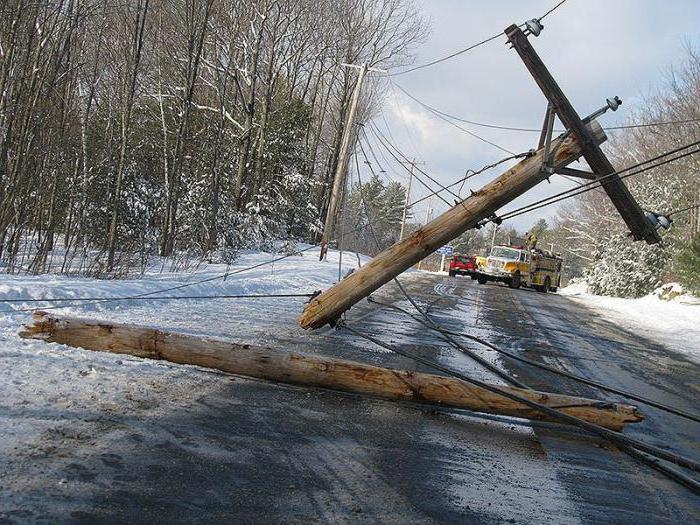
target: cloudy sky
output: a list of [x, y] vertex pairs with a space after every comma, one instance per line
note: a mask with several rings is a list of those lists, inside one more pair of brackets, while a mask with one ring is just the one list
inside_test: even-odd
[[[700, 0], [569, 0], [543, 21], [545, 28], [539, 38], [529, 37], [535, 48], [579, 113], [584, 116], [604, 105], [607, 97], [619, 95], [624, 105], [615, 113], [608, 112], [600, 121], [607, 126], [626, 123], [641, 100], [659, 87], [670, 67], [681, 60], [685, 42], [700, 45]], [[470, 120], [517, 127], [540, 128], [547, 103], [514, 50], [508, 48], [503, 37], [446, 62], [392, 78], [394, 82], [422, 101], [444, 112]], [[385, 120], [399, 149], [425, 163], [422, 168], [445, 185], [462, 177], [467, 169], [476, 169], [507, 156], [503, 152], [464, 133], [438, 118], [391, 86], [387, 91], [382, 112], [374, 122], [385, 130]], [[422, 64], [464, 48], [499, 32], [511, 24], [540, 16], [555, 4], [556, 0], [415, 0], [429, 21], [431, 30], [427, 40], [417, 50], [415, 64]], [[538, 134], [495, 130], [459, 124], [508, 150], [521, 152], [537, 146]], [[573, 186], [572, 182], [555, 175], [551, 184], [544, 183], [505, 208], [501, 212]], [[513, 225], [524, 230], [541, 217], [550, 218], [556, 213], [556, 206], [515, 218]], [[386, 176], [407, 183], [406, 174], [395, 163], [381, 160]], [[503, 171], [497, 168], [469, 181], [469, 187], [476, 189]], [[414, 182], [412, 193], [413, 201], [428, 192]], [[425, 204], [415, 206], [414, 214], [422, 220], [426, 213]], [[436, 214], [447, 207], [438, 199], [432, 198]]]

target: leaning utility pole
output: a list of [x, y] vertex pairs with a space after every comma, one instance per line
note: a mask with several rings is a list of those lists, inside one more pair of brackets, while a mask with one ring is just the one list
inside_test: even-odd
[[[598, 145], [593, 141], [585, 120], [581, 119], [530, 43], [525, 32], [518, 26], [514, 24], [505, 29], [505, 33], [510, 43], [519, 55], [549, 102], [548, 112], [546, 120], [550, 135], [553, 114], [557, 115], [566, 128], [581, 140], [583, 155], [593, 173], [580, 172], [576, 170], [565, 170], [565, 174], [594, 180], [605, 177], [601, 184], [629, 228], [635, 240], [644, 240], [649, 244], [659, 243], [661, 239], [653, 224], [648, 220], [641, 208], [618, 175], [611, 175], [617, 171]], [[607, 106], [592, 115], [594, 119], [609, 109], [615, 111], [622, 102], [618, 97], [607, 100]], [[536, 20], [531, 20], [526, 23], [526, 31], [537, 36], [544, 27]]]
[[325, 219], [324, 228], [320, 244], [320, 260], [324, 260], [326, 256], [330, 239], [335, 222], [339, 200], [345, 183], [348, 164], [348, 154], [349, 146], [353, 131], [356, 112], [362, 85], [368, 69], [366, 63], [359, 66], [350, 64], [341, 64], [343, 67], [359, 68], [359, 75], [352, 95], [349, 109], [342, 136], [337, 165], [330, 197]]
[[352, 95], [349, 109], [343, 132], [332, 189], [326, 214], [323, 233], [320, 243], [320, 260], [324, 260], [327, 254], [328, 247], [334, 227], [340, 199], [345, 183], [349, 159], [349, 148], [352, 137], [359, 98], [364, 80], [368, 71], [381, 72], [385, 71], [374, 68], [369, 68], [366, 63], [361, 65], [345, 64], [340, 64], [344, 67], [355, 68], [359, 70], [358, 78]]
[[[529, 157], [524, 159], [482, 188], [406, 238], [375, 256], [370, 262], [309, 302], [298, 323], [305, 329], [321, 327], [329, 323], [334, 323], [344, 311], [437, 249], [479, 223], [483, 219], [494, 216], [496, 211], [552, 175], [542, 170], [545, 157], [541, 149]], [[553, 141], [551, 161], [555, 167], [566, 166], [582, 155], [582, 146], [576, 136], [564, 136]], [[607, 138], [597, 121], [592, 120], [587, 126], [595, 143], [601, 143]]]
[[[425, 226], [376, 256], [373, 260], [309, 302], [298, 323], [304, 328], [319, 328], [328, 323], [333, 324], [344, 311], [446, 243], [488, 218], [497, 223], [496, 211], [555, 173], [599, 180], [636, 239], [652, 244], [659, 242], [660, 238], [654, 226], [634, 199], [599, 146], [607, 138], [596, 119], [609, 109], [616, 110], [622, 102], [617, 97], [607, 100], [607, 105], [584, 119], [580, 118], [528, 41], [527, 34], [516, 25], [512, 25], [505, 30], [506, 35], [539, 85], [549, 103], [538, 150]], [[570, 169], [565, 167], [583, 155], [594, 172]], [[555, 114], [568, 130], [555, 140], [551, 140]], [[525, 23], [528, 33], [538, 36], [543, 28], [538, 20], [531, 20]]]

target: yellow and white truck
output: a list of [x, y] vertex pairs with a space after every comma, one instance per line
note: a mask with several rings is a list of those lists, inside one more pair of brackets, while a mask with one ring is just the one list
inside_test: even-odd
[[485, 284], [490, 281], [507, 283], [510, 288], [530, 287], [541, 292], [556, 292], [560, 284], [562, 263], [562, 258], [549, 252], [530, 248], [524, 245], [513, 245], [509, 246], [494, 246], [485, 261], [481, 259], [476, 275], [476, 279], [479, 284]]

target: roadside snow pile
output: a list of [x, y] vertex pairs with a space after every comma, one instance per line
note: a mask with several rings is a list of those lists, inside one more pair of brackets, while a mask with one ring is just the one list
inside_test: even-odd
[[[114, 354], [93, 352], [35, 340], [23, 340], [17, 335], [22, 323], [30, 322], [29, 308], [46, 308], [50, 302], [0, 303], [0, 472], [4, 475], [0, 488], [0, 500], [7, 496], [7, 488], [14, 482], [3, 473], [9, 472], [7, 465], [13, 464], [22, 484], [26, 474], [40, 485], [47, 479], [43, 472], [31, 473], [36, 461], [26, 456], [28, 450], [48, 450], [67, 436], [80, 436], [84, 440], [96, 439], [100, 422], [124, 413], [140, 423], [171, 415], [173, 406], [184, 407], [210, 390], [222, 388], [231, 379], [209, 374], [196, 368]], [[254, 294], [293, 294], [325, 289], [338, 279], [339, 252], [329, 250], [327, 262], [319, 262], [319, 249], [312, 250], [271, 263], [280, 253], [248, 252], [231, 265], [219, 264], [207, 265], [195, 273], [160, 273], [159, 268], [152, 266], [142, 279], [102, 280], [51, 275], [27, 276], [0, 274], [0, 299], [48, 298], [123, 297], [172, 289], [154, 296], [196, 296]], [[295, 322], [306, 298], [220, 299], [157, 300], [149, 297], [144, 300], [89, 303], [77, 303], [56, 313], [161, 327], [173, 331], [236, 339], [243, 337], [271, 344], [275, 338], [300, 329]], [[341, 269], [342, 276], [370, 258], [344, 252]], [[71, 461], [74, 448], [69, 441], [65, 452], [56, 455]], [[270, 263], [250, 270], [240, 271], [265, 262]], [[57, 477], [55, 487], [67, 482]], [[41, 494], [45, 487], [35, 489]], [[0, 523], [3, 509], [0, 503]]]
[[[109, 298], [128, 297], [153, 294], [153, 298], [146, 298], [135, 301], [121, 301], [69, 303], [70, 307], [59, 311], [88, 317], [92, 313], [110, 311], [138, 310], [140, 306], [163, 304], [157, 297], [228, 295], [282, 294], [307, 293], [326, 288], [338, 280], [340, 254], [336, 251], [329, 251], [327, 261], [319, 262], [319, 250], [314, 248], [277, 261], [282, 255], [278, 253], [246, 252], [232, 264], [206, 264], [195, 272], [162, 272], [157, 264], [152, 265], [141, 279], [103, 280], [91, 278], [54, 275], [29, 276], [0, 274], [0, 300], [15, 300], [26, 298], [33, 301], [5, 303], [0, 304], [0, 331], [11, 318], [12, 328], [17, 329], [17, 317], [29, 315], [19, 310], [52, 306], [50, 301], [37, 303], [37, 300], [54, 298], [73, 299], [102, 297]], [[342, 276], [371, 260], [368, 256], [344, 252], [340, 272]], [[200, 300], [184, 301], [169, 301], [168, 307], [185, 312], [191, 311], [194, 305], [206, 308], [207, 302]], [[300, 245], [299, 250], [309, 249], [308, 245]], [[279, 301], [271, 300], [270, 304], [278, 305]], [[67, 303], [57, 303], [63, 306]]]
[[676, 283], [670, 283], [656, 289], [653, 293], [639, 299], [629, 299], [592, 295], [584, 281], [578, 281], [560, 290], [559, 294], [569, 297], [597, 311], [604, 317], [647, 338], [665, 345], [670, 349], [686, 354], [695, 361], [700, 362], [700, 299], [693, 296]]

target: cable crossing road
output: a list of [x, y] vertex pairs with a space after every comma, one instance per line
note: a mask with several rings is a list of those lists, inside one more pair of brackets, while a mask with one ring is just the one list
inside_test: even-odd
[[[0, 458], [1, 491], [20, 491], [26, 498], [41, 497], [41, 516], [47, 521], [126, 522], [162, 521], [213, 522], [222, 521], [396, 523], [594, 523], [699, 522], [700, 496], [600, 439], [570, 426], [368, 398], [334, 391], [290, 386], [163, 363], [149, 365], [127, 357], [107, 375], [110, 354], [90, 354], [92, 367], [80, 381], [129, 383], [128, 395], [120, 404], [91, 398], [65, 406], [58, 421], [37, 402], [13, 416], [19, 430], [25, 420], [46, 419], [47, 431]], [[491, 285], [479, 286], [470, 280], [412, 271], [399, 277], [407, 293], [437, 324], [454, 333], [468, 332], [508, 351], [689, 412], [696, 411], [698, 365], [664, 347], [610, 323], [566, 297]], [[137, 312], [114, 310], [114, 317], [150, 315], [154, 324], [209, 336], [233, 340], [262, 341], [272, 347], [363, 362], [392, 368], [435, 373], [428, 366], [378, 347], [348, 331], [326, 327], [310, 333], [297, 326], [298, 301], [269, 300], [276, 314], [252, 324], [233, 320], [211, 323], [210, 312], [194, 309], [189, 319], [181, 319], [164, 303], [145, 305]], [[363, 300], [345, 314], [347, 326], [480, 381], [504, 385], [503, 379], [458, 351], [437, 334], [399, 311]], [[647, 420], [627, 426], [623, 434], [695, 459], [698, 423], [639, 403]], [[509, 375], [536, 389], [622, 402], [627, 400], [510, 360], [478, 344], [461, 339], [464, 345]], [[411, 311], [412, 306], [396, 284], [390, 283], [373, 294], [375, 300]], [[151, 371], [147, 385], [130, 379], [131, 370], [147, 366]], [[69, 486], [70, 498], [60, 491]]]

